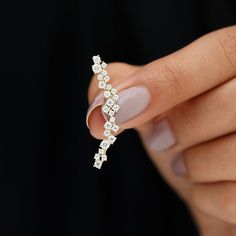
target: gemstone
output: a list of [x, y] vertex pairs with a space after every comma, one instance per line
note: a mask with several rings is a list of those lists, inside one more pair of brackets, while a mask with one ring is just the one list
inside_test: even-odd
[[106, 87], [106, 83], [103, 81], [99, 81], [98, 87], [102, 89], [104, 89]]
[[111, 94], [110, 91], [104, 91], [104, 96], [105, 98], [109, 98]]
[[104, 62], [102, 62], [101, 66], [104, 70], [107, 66], [108, 65]]
[[114, 100], [110, 99], [108, 99], [106, 103], [106, 105], [110, 107], [114, 105], [113, 104], [116, 102]]
[[121, 107], [117, 104], [115, 104], [112, 108], [116, 113], [119, 109]]
[[95, 161], [93, 166], [96, 168], [101, 169], [102, 163], [101, 161]]
[[108, 139], [111, 145], [112, 144], [113, 144], [117, 138], [114, 136], [112, 135], [108, 137]]
[[109, 76], [105, 76], [104, 79], [105, 82], [107, 82], [111, 79], [110, 78]]
[[101, 155], [101, 161], [107, 161], [107, 155]]
[[112, 89], [112, 85], [111, 84], [107, 84], [106, 88], [107, 90], [111, 90]]
[[100, 144], [100, 147], [106, 150], [107, 149], [109, 148], [110, 144], [107, 140], [103, 140]]
[[97, 77], [97, 80], [100, 81], [104, 78], [103, 77], [100, 73]]
[[104, 128], [110, 130], [112, 127], [113, 126], [111, 122], [107, 121], [104, 125]]
[[119, 126], [115, 124], [114, 126], [113, 124], [112, 131], [117, 132], [119, 130]]
[[114, 94], [118, 93], [117, 92], [117, 91], [114, 87], [112, 90], [111, 88], [111, 93]]
[[110, 117], [110, 120], [109, 121], [113, 123], [115, 122], [115, 117]]
[[116, 112], [110, 109], [109, 114], [108, 112], [109, 116], [114, 116], [115, 113]]
[[94, 156], [95, 161], [96, 160], [100, 160], [100, 156], [97, 152]]
[[116, 100], [117, 102], [118, 98], [118, 95], [116, 94], [114, 95], [113, 95], [112, 99]]
[[103, 134], [104, 134], [105, 137], [108, 137], [110, 134], [110, 130], [105, 130]]
[[102, 111], [107, 114], [109, 113], [110, 108], [108, 106], [104, 105], [102, 108]]
[[113, 131], [116, 133], [119, 129], [119, 126], [117, 125], [113, 125], [112, 130]]
[[99, 151], [98, 151], [100, 155], [101, 155], [105, 154], [105, 150], [103, 149], [99, 149]]
[[106, 76], [108, 74], [106, 70], [103, 70], [102, 73], [103, 76]]
[[92, 57], [94, 58], [92, 58], [94, 63], [97, 64], [101, 63], [101, 59], [99, 55], [95, 56]]
[[100, 72], [101, 71], [101, 67], [97, 64], [94, 64], [92, 67], [93, 72], [96, 74]]

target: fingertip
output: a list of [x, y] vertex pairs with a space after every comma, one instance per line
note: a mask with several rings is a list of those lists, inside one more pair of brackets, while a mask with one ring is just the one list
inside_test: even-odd
[[105, 120], [103, 115], [101, 111], [101, 106], [97, 106], [90, 112], [88, 117], [87, 120], [87, 124], [90, 130], [91, 135], [95, 138], [98, 139], [103, 139], [103, 135], [104, 127]]
[[104, 98], [102, 94], [101, 94], [97, 96], [96, 96], [90, 105], [87, 112], [86, 119], [86, 124], [88, 128], [89, 129], [90, 129], [89, 120], [92, 113], [97, 107], [101, 107], [104, 103]]

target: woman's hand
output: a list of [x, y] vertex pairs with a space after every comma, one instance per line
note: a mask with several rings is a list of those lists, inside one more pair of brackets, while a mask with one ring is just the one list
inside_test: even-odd
[[[118, 88], [120, 109], [117, 114], [117, 121], [122, 129], [135, 128], [138, 132], [150, 157], [165, 179], [176, 191], [188, 205], [198, 225], [202, 235], [225, 236], [236, 234], [236, 110], [236, 27], [230, 27], [206, 35], [184, 48], [168, 56], [146, 65], [138, 67], [120, 63], [111, 63], [108, 68], [114, 87]], [[97, 138], [102, 138], [104, 120], [99, 106], [103, 103], [102, 95], [98, 95], [97, 82], [94, 77], [89, 90], [89, 97], [90, 107], [87, 119], [92, 135]]]

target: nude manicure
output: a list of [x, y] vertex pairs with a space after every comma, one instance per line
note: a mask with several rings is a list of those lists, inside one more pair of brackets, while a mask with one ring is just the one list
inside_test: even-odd
[[158, 122], [156, 126], [154, 126], [152, 131], [150, 135], [147, 140], [147, 144], [149, 147], [151, 149], [157, 152], [158, 153], [166, 150], [176, 143], [174, 142], [176, 142], [173, 134], [168, 121], [166, 120], [168, 119], [163, 119], [162, 121]]
[[[117, 102], [117, 104], [121, 107], [118, 111], [115, 116], [116, 120], [116, 123], [119, 124], [123, 123], [133, 118], [143, 112], [149, 103], [150, 99], [150, 95], [148, 90], [146, 87], [142, 86], [139, 86], [135, 87], [131, 87], [124, 90], [118, 93], [119, 98]], [[90, 115], [95, 108], [104, 104], [104, 98], [103, 94], [101, 94], [96, 97], [89, 107], [88, 110], [86, 118], [86, 123], [89, 129], [88, 119], [89, 120]], [[107, 115], [103, 114], [104, 118], [107, 119]]]
[[182, 153], [179, 153], [175, 158], [172, 163], [171, 168], [172, 166], [172, 170], [175, 175], [180, 176], [186, 175], [187, 172], [185, 163], [184, 162], [184, 158]]
[[143, 86], [139, 86], [135, 87], [131, 87], [122, 91], [118, 93], [119, 97], [118, 104], [120, 107], [119, 111], [116, 114], [116, 120], [117, 124], [122, 124], [135, 117], [145, 110], [145, 109], [148, 105], [150, 101], [150, 94], [147, 88]]
[[89, 129], [89, 117], [92, 112], [96, 107], [101, 106], [104, 104], [104, 98], [103, 94], [99, 94], [93, 101], [90, 105], [87, 112], [86, 119], [86, 124]]

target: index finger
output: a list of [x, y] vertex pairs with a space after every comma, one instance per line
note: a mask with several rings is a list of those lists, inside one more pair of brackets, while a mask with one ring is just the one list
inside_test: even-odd
[[116, 114], [116, 122], [123, 128], [131, 128], [136, 127], [150, 120], [154, 117], [185, 101], [217, 86], [233, 78], [236, 74], [236, 26], [215, 31], [204, 36], [182, 49], [168, 56], [150, 63], [139, 69], [119, 84], [117, 88], [120, 93], [118, 102], [120, 106], [120, 110]]

